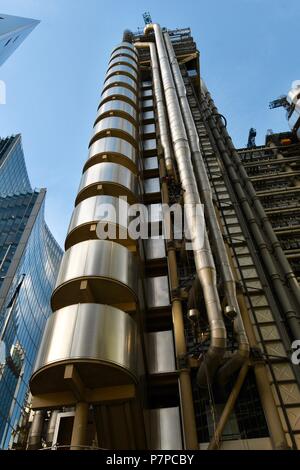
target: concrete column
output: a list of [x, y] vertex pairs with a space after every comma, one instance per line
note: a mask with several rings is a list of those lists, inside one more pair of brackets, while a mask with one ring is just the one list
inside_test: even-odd
[[71, 443], [71, 450], [81, 450], [82, 446], [86, 446], [86, 438], [88, 419], [88, 415], [89, 407], [88, 403], [84, 402], [78, 402], [76, 406], [75, 415], [72, 434]]

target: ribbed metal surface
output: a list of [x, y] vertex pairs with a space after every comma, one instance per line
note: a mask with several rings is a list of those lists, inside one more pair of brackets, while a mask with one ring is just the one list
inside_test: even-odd
[[[136, 176], [128, 169], [122, 165], [110, 162], [103, 162], [92, 166], [86, 170], [82, 177], [79, 188], [76, 203], [78, 203], [84, 198], [93, 196], [96, 193], [105, 189], [105, 194], [116, 195], [126, 195], [134, 199], [136, 198], [138, 189]], [[103, 185], [101, 189], [100, 185]]]
[[126, 56], [118, 56], [116, 57], [111, 59], [111, 60], [109, 63], [108, 71], [113, 66], [125, 63], [125, 64], [133, 67], [136, 72], [138, 69], [138, 65], [136, 61]]
[[[118, 309], [107, 305], [87, 304], [72, 305], [56, 311], [48, 320], [39, 352], [34, 368], [35, 372], [31, 381], [31, 387], [33, 391], [42, 378], [38, 376], [46, 366], [47, 370], [43, 372], [49, 376], [44, 385], [44, 392], [52, 390], [51, 376], [55, 372], [57, 381], [63, 387], [63, 380], [58, 370], [51, 372], [62, 363], [80, 363], [81, 371], [93, 364], [96, 374], [94, 378], [88, 377], [85, 381], [88, 385], [92, 381], [99, 386], [114, 384], [116, 380], [120, 383], [130, 383], [136, 379], [137, 328], [135, 323], [129, 315]], [[107, 374], [107, 366], [112, 366], [111, 372]]]
[[116, 137], [103, 137], [91, 145], [89, 151], [88, 161], [85, 167], [86, 168], [90, 166], [94, 163], [98, 163], [102, 159], [98, 157], [105, 156], [109, 158], [116, 162], [121, 164], [135, 171], [136, 167], [135, 167], [137, 159], [137, 151], [133, 145], [123, 139]]
[[105, 81], [103, 87], [103, 91], [112, 86], [120, 86], [124, 85], [129, 87], [137, 93], [138, 87], [136, 81], [126, 75], [118, 74], [117, 75], [113, 75]]
[[102, 116], [107, 114], [111, 112], [113, 112], [128, 116], [134, 120], [136, 123], [137, 119], [137, 112], [135, 108], [130, 104], [122, 100], [119, 100], [115, 99], [117, 100], [112, 100], [105, 103], [101, 106], [100, 107], [97, 114], [96, 121]]
[[109, 78], [111, 76], [117, 73], [120, 73], [127, 74], [131, 77], [133, 77], [136, 81], [138, 77], [138, 76], [137, 72], [131, 67], [123, 64], [119, 65], [116, 65], [110, 68], [107, 73], [105, 78]]
[[127, 49], [134, 52], [138, 59], [138, 55], [136, 49], [133, 44], [129, 43], [124, 41], [125, 42], [122, 42], [113, 49], [112, 54], [112, 55], [118, 50], [122, 48], [123, 50], [123, 48], [127, 50]]
[[93, 142], [101, 136], [106, 135], [110, 132], [116, 134], [129, 140], [133, 145], [137, 145], [137, 131], [135, 126], [128, 120], [122, 117], [118, 116], [113, 116], [111, 117], [105, 117], [97, 122], [94, 128], [92, 137], [91, 142]]
[[136, 95], [132, 91], [125, 87], [117, 86], [113, 86], [104, 91], [101, 97], [100, 104], [100, 105], [104, 103], [106, 101], [113, 99], [122, 99], [129, 100], [129, 102], [133, 104], [133, 106], [137, 107], [137, 100]]
[[126, 48], [120, 48], [111, 54], [111, 59], [112, 59], [118, 56], [129, 56], [136, 60], [137, 62], [137, 56], [135, 52]]

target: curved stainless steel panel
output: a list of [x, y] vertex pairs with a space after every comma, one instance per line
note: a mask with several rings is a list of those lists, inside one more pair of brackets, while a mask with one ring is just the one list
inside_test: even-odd
[[103, 189], [106, 194], [117, 195], [121, 196], [122, 195], [137, 195], [138, 189], [136, 176], [130, 170], [119, 164], [108, 162], [104, 162], [91, 166], [83, 175], [80, 184], [76, 202], [77, 204], [86, 197], [96, 195], [92, 193], [98, 189], [93, 186], [104, 185]]
[[[66, 240], [66, 249], [73, 245], [82, 241], [97, 238], [97, 233], [95, 229], [91, 231], [91, 227], [100, 222], [105, 226], [109, 224], [120, 228], [124, 237], [126, 236], [126, 239], [120, 242], [125, 245], [131, 244], [135, 243], [127, 237], [127, 229], [130, 219], [128, 216], [129, 206], [127, 202], [123, 201], [116, 197], [108, 195], [100, 195], [88, 198], [84, 200], [76, 206], [73, 212], [68, 230], [68, 234]], [[112, 235], [118, 237], [118, 233], [115, 229]]]
[[[133, 254], [125, 247], [115, 242], [104, 240], [88, 240], [75, 245], [66, 251], [63, 257], [58, 276], [55, 290], [52, 296], [51, 303], [54, 310], [76, 303], [87, 302], [107, 303], [111, 305], [116, 305], [122, 303], [135, 302], [137, 289], [137, 261]], [[80, 286], [85, 279], [89, 285], [82, 290]]]
[[122, 100], [110, 100], [112, 101], [108, 101], [102, 105], [100, 107], [97, 114], [96, 121], [100, 118], [101, 115], [103, 115], [107, 114], [111, 112], [116, 112], [123, 113], [130, 116], [133, 120], [137, 121], [137, 112], [135, 108], [130, 104]]
[[137, 73], [132, 67], [125, 65], [116, 65], [112, 67], [111, 67], [106, 74], [105, 79], [106, 79], [115, 74], [119, 73], [123, 74], [127, 74], [132, 77], [137, 81], [138, 74]]
[[174, 408], [166, 408], [150, 409], [150, 448], [154, 450], [179, 450], [183, 449], [182, 440], [180, 411], [178, 407]]
[[137, 99], [136, 95], [132, 91], [125, 87], [117, 86], [112, 86], [103, 92], [100, 103], [102, 104], [102, 103], [111, 99], [117, 99], [120, 97], [122, 97], [128, 100], [135, 106], [137, 106]]
[[118, 74], [112, 76], [105, 81], [103, 87], [103, 92], [108, 88], [112, 86], [127, 86], [129, 87], [137, 93], [138, 91], [138, 87], [136, 81], [126, 75]]
[[122, 55], [111, 59], [111, 60], [109, 63], [108, 70], [110, 70], [112, 66], [122, 64], [124, 63], [129, 65], [130, 66], [136, 71], [138, 70], [138, 66], [137, 62], [133, 59], [127, 56], [122, 56]]
[[162, 276], [160, 277], [153, 277], [145, 279], [146, 285], [146, 294], [147, 304], [148, 308], [154, 308], [168, 306], [170, 305], [169, 287], [168, 280], [168, 276]]
[[161, 331], [157, 332], [153, 332], [147, 333], [147, 343], [148, 369], [150, 374], [155, 374], [172, 372], [176, 371], [175, 357], [173, 335], [173, 331]]
[[[121, 310], [107, 305], [92, 304], [79, 304], [68, 306], [57, 311], [48, 319], [40, 348], [34, 368], [34, 375], [31, 382], [31, 389], [34, 390], [38, 385], [39, 380], [38, 376], [42, 369], [48, 366], [44, 373], [51, 379], [53, 369], [63, 363], [73, 363], [80, 362], [77, 367], [81, 367], [80, 376], [87, 387], [91, 378], [83, 374], [84, 367], [88, 368], [90, 363], [96, 363], [96, 379], [98, 383], [93, 385], [104, 386], [112, 385], [116, 376], [122, 376], [121, 382], [129, 383], [137, 379], [137, 327], [133, 319]], [[44, 385], [50, 391], [53, 384], [48, 379]], [[112, 367], [110, 376], [104, 373], [107, 367]], [[58, 382], [61, 380], [58, 375]]]
[[156, 193], [160, 192], [161, 191], [160, 186], [160, 179], [158, 178], [147, 178], [149, 179], [144, 179], [144, 188], [145, 194]]
[[120, 163], [136, 172], [137, 151], [133, 145], [123, 139], [116, 137], [103, 137], [95, 142], [90, 146], [88, 160], [85, 166], [85, 169], [92, 165], [94, 161], [94, 163], [98, 163], [101, 161], [101, 157], [106, 159], [106, 161], [115, 161], [118, 163]]
[[138, 54], [136, 48], [130, 43], [126, 42], [122, 42], [113, 49], [112, 54], [117, 50], [123, 48], [128, 49], [136, 54], [136, 55], [138, 59]]
[[112, 132], [116, 135], [123, 136], [131, 141], [133, 145], [137, 145], [137, 131], [135, 126], [128, 120], [122, 117], [118, 116], [113, 116], [111, 117], [105, 117], [97, 122], [95, 126], [94, 125], [93, 136], [91, 142], [95, 141], [102, 135], [106, 135]]
[[126, 48], [120, 48], [111, 54], [111, 59], [118, 56], [127, 55], [135, 59], [135, 61], [139, 60], [136, 54], [133, 50], [130, 50]]

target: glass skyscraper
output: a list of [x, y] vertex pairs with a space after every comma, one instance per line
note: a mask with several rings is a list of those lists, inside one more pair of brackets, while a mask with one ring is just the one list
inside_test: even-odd
[[44, 210], [46, 189], [33, 190], [30, 184], [25, 164], [20, 135], [0, 140], [0, 448], [9, 448], [20, 439], [18, 428], [20, 421], [28, 416], [28, 409], [26, 409], [28, 384], [37, 351], [46, 321], [50, 313], [49, 299], [55, 282], [62, 252], [46, 224], [44, 218]]
[[19, 17], [0, 13], [0, 65], [2, 65], [7, 59], [17, 48], [25, 39], [39, 23], [39, 21], [32, 19]]

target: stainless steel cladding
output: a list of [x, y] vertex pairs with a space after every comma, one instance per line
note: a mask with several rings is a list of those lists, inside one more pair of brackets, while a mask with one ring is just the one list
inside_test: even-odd
[[117, 243], [106, 240], [89, 240], [77, 244], [68, 249], [64, 255], [59, 272], [55, 290], [52, 296], [51, 303], [54, 310], [73, 304], [83, 302], [89, 302], [106, 303], [112, 305], [119, 305], [123, 303], [129, 304], [136, 303], [137, 293], [137, 282], [138, 272], [137, 261], [134, 255], [125, 247]]
[[106, 80], [105, 81], [103, 87], [103, 91], [112, 86], [124, 86], [128, 87], [137, 94], [138, 88], [136, 81], [126, 75], [119, 74], [111, 76], [109, 76], [111, 77]]
[[181, 426], [180, 411], [178, 407], [175, 408], [159, 408], [150, 410], [150, 444], [149, 448], [153, 450], [182, 450]]
[[[92, 388], [120, 384], [133, 383], [137, 378], [136, 365], [137, 357], [137, 325], [130, 316], [119, 309], [106, 305], [85, 303], [87, 304], [70, 305], [55, 312], [48, 320], [40, 349], [37, 358], [31, 383], [31, 392], [46, 393], [56, 391], [58, 386], [67, 388], [63, 379], [65, 363], [75, 363], [81, 378], [87, 386]], [[45, 373], [48, 380], [43, 380]]]
[[169, 288], [168, 277], [166, 276], [160, 276], [158, 277], [151, 277], [146, 279], [146, 299], [148, 308], [153, 308], [169, 306], [170, 304]]
[[104, 91], [101, 97], [100, 104], [100, 106], [107, 101], [114, 99], [122, 99], [128, 102], [134, 106], [135, 107], [137, 107], [137, 99], [136, 95], [132, 91], [125, 87], [118, 86], [114, 86], [109, 88]]
[[173, 333], [172, 331], [161, 331], [157, 332], [152, 332], [147, 334], [148, 367], [149, 373], [154, 374], [174, 372], [176, 371], [175, 358], [174, 348]]
[[122, 74], [129, 75], [127, 76], [134, 78], [137, 82], [138, 75], [136, 71], [130, 66], [128, 65], [123, 64], [119, 65], [115, 65], [108, 70], [106, 75], [105, 78], [106, 79], [113, 75], [118, 74], [116, 73]]
[[134, 145], [137, 145], [137, 130], [135, 126], [128, 120], [122, 117], [118, 116], [113, 116], [111, 117], [105, 117], [97, 122], [94, 128], [91, 143], [95, 142], [99, 137], [111, 134], [124, 138], [130, 142]]
[[99, 108], [96, 119], [96, 123], [102, 116], [109, 115], [109, 113], [118, 113], [119, 115], [123, 115], [131, 119], [135, 122], [137, 122], [137, 112], [135, 107], [134, 107], [130, 104], [122, 100], [111, 100], [106, 102]]
[[107, 195], [99, 195], [84, 200], [76, 206], [73, 212], [66, 239], [65, 248], [68, 249], [73, 245], [82, 241], [97, 238], [97, 232], [96, 227], [101, 223], [109, 240], [110, 238], [107, 228], [110, 224], [115, 228], [111, 231], [113, 239], [119, 238], [119, 229], [124, 237], [118, 242], [125, 245], [136, 244], [127, 237], [127, 229], [129, 222], [129, 217], [125, 215], [129, 213], [129, 204], [125, 201], [120, 200], [119, 198]]
[[122, 48], [127, 49], [134, 52], [138, 59], [138, 56], [135, 48], [133, 44], [124, 41], [124, 42], [121, 43], [114, 48], [112, 54], [110, 55], [112, 55], [118, 50]]
[[132, 172], [127, 168], [122, 165], [111, 162], [104, 162], [93, 165], [84, 172], [81, 180], [76, 201], [78, 205], [83, 199], [100, 194], [105, 194], [115, 196], [127, 196], [129, 202], [136, 201], [138, 196], [138, 188], [137, 179], [133, 172]]
[[126, 56], [117, 56], [119, 57], [112, 58], [109, 64], [108, 70], [110, 70], [110, 68], [116, 65], [125, 64], [131, 66], [136, 72], [138, 69], [138, 65], [136, 61], [136, 60], [133, 59]]
[[136, 60], [137, 62], [137, 56], [135, 52], [126, 48], [120, 48], [111, 54], [111, 59], [116, 57], [119, 56], [128, 56]]
[[128, 142], [123, 139], [116, 137], [103, 137], [95, 142], [90, 146], [88, 160], [85, 166], [85, 170], [92, 165], [101, 161], [110, 161], [114, 162], [119, 163], [130, 169], [135, 172], [136, 172], [137, 157], [138, 153], [136, 149], [132, 144]]

